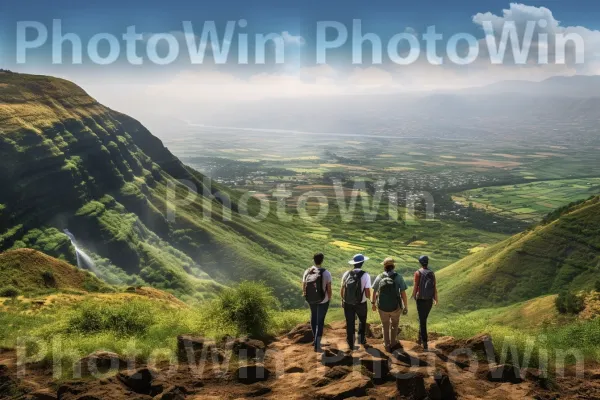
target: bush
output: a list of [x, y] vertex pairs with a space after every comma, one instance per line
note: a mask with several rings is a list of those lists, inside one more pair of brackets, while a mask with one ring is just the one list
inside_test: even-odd
[[271, 322], [271, 313], [278, 305], [277, 301], [273, 295], [272, 290], [263, 283], [246, 281], [241, 283], [234, 287], [223, 290], [212, 305], [212, 311], [214, 318], [219, 320], [224, 325], [234, 328], [238, 334], [247, 334], [253, 337], [258, 338], [264, 337], [270, 328]]
[[0, 297], [16, 298], [17, 297], [21, 294], [20, 290], [12, 286], [7, 286], [5, 287], [0, 289]]
[[595, 291], [599, 293], [600, 293], [600, 280], [597, 280], [595, 283]]
[[135, 300], [120, 304], [83, 303], [68, 321], [68, 331], [89, 334], [105, 332], [111, 332], [121, 335], [127, 336], [142, 335], [146, 333], [150, 326], [154, 324], [154, 316], [147, 304], [139, 300]]
[[583, 298], [571, 292], [561, 292], [557, 298], [555, 304], [558, 311], [562, 314], [579, 314], [585, 307]]
[[42, 277], [44, 281], [44, 284], [48, 287], [55, 287], [56, 285], [56, 280], [52, 271], [46, 271], [42, 273]]

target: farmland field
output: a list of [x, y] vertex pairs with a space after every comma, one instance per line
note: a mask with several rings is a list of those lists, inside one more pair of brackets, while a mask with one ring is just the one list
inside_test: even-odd
[[454, 195], [453, 199], [461, 204], [481, 209], [493, 214], [517, 219], [525, 221], [537, 222], [553, 210], [566, 205], [574, 201], [583, 200], [600, 193], [600, 178], [587, 178], [585, 179], [569, 179], [563, 180], [541, 181], [522, 184], [480, 188], [467, 191]]

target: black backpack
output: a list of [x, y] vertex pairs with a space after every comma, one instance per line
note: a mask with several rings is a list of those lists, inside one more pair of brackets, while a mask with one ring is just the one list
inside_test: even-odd
[[385, 312], [393, 312], [403, 305], [399, 293], [399, 288], [395, 281], [397, 273], [390, 274], [384, 273], [379, 278], [380, 280], [378, 289], [377, 306], [379, 309]]
[[304, 282], [305, 286], [305, 298], [308, 304], [319, 304], [323, 302], [325, 298], [326, 294], [323, 285], [323, 274], [325, 269], [321, 268], [315, 269], [311, 268], [306, 275]]
[[362, 289], [361, 279], [365, 272], [352, 270], [348, 274], [346, 278], [343, 283], [344, 287], [344, 303], [350, 305], [358, 305], [362, 303], [364, 290]]
[[436, 283], [435, 276], [434, 272], [428, 269], [419, 269], [420, 278], [419, 282], [419, 286], [418, 299], [422, 299], [429, 300], [434, 299], [435, 295], [435, 291]]

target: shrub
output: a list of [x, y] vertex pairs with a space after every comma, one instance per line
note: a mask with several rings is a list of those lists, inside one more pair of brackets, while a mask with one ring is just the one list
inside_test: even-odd
[[239, 284], [231, 288], [223, 290], [215, 301], [212, 308], [213, 316], [224, 324], [234, 328], [240, 334], [247, 334], [256, 338], [264, 337], [271, 325], [271, 312], [277, 307], [277, 301], [273, 295], [272, 290], [263, 283], [246, 281]]
[[595, 291], [600, 293], [600, 280], [597, 280], [595, 283]]
[[42, 273], [42, 277], [44, 281], [44, 284], [48, 287], [52, 287], [56, 286], [56, 280], [52, 271], [46, 271]]
[[561, 292], [557, 298], [555, 304], [558, 311], [562, 314], [579, 314], [585, 307], [583, 298], [571, 292]]
[[135, 300], [119, 304], [83, 303], [68, 321], [68, 331], [89, 334], [105, 332], [113, 332], [117, 334], [127, 336], [142, 335], [147, 332], [150, 326], [154, 324], [154, 316], [147, 304], [139, 300]]
[[0, 297], [16, 298], [17, 297], [21, 294], [20, 290], [12, 286], [7, 286], [5, 287], [0, 289]]

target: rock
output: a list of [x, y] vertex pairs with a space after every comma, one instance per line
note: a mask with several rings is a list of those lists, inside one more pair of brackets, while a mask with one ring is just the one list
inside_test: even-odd
[[131, 390], [139, 394], [144, 394], [154, 396], [164, 391], [164, 385], [157, 380], [158, 372], [147, 368], [145, 368], [133, 371], [129, 370], [120, 372], [117, 376], [120, 381]]
[[534, 383], [539, 387], [545, 390], [552, 390], [553, 386], [552, 382], [548, 378], [548, 374], [541, 371], [542, 370], [531, 368], [522, 369], [520, 374], [521, 378]]
[[490, 366], [489, 370], [486, 375], [487, 379], [492, 382], [500, 382], [504, 383], [507, 382], [515, 384], [518, 384], [522, 382], [521, 374], [517, 367], [507, 364], [500, 364], [502, 365]]
[[169, 388], [169, 389], [162, 393], [154, 397], [154, 400], [185, 400], [186, 396], [188, 392], [185, 388], [176, 386], [176, 387]]
[[196, 337], [189, 335], [181, 335], [177, 337], [177, 352], [179, 360], [182, 361], [188, 360], [189, 362], [189, 357], [196, 354], [196, 352], [201, 351], [204, 347], [205, 343], [205, 339], [201, 337]]
[[377, 357], [369, 355], [369, 356], [361, 358], [360, 361], [361, 365], [365, 367], [367, 370], [373, 374], [373, 378], [377, 383], [382, 382], [386, 380], [389, 375], [390, 370], [389, 359], [387, 358]]
[[305, 372], [303, 368], [297, 365], [293, 365], [295, 366], [291, 366], [284, 370], [285, 373], [288, 374], [299, 373], [303, 373]]
[[321, 364], [325, 366], [331, 367], [336, 366], [350, 366], [354, 364], [354, 359], [352, 355], [341, 351], [335, 351], [328, 349], [322, 353], [321, 360]]
[[440, 395], [439, 400], [456, 400], [456, 393], [453, 385], [452, 384], [448, 375], [440, 373], [436, 373], [434, 376], [435, 386], [437, 386]]
[[334, 367], [330, 369], [325, 373], [324, 377], [333, 380], [338, 380], [344, 377], [350, 373], [352, 371], [351, 368], [343, 366], [334, 366]]
[[485, 334], [481, 334], [469, 339], [466, 342], [466, 347], [472, 350], [477, 353], [486, 355], [488, 359], [496, 360], [496, 354], [495, 350], [491, 336]]
[[236, 378], [240, 383], [247, 384], [253, 384], [258, 382], [262, 382], [268, 380], [271, 374], [268, 369], [261, 365], [252, 365], [248, 366], [243, 366], [239, 368], [236, 373]]
[[425, 388], [424, 377], [422, 374], [416, 373], [409, 373], [396, 376], [396, 385], [398, 394], [398, 398], [402, 399], [421, 400], [427, 398], [427, 392]]
[[268, 387], [261, 384], [257, 384], [256, 386], [251, 389], [253, 390], [248, 391], [246, 394], [247, 397], [257, 397], [264, 396], [272, 392], [272, 389]]
[[81, 359], [76, 363], [76, 367], [79, 367], [81, 372], [81, 376], [85, 377], [105, 374], [127, 368], [127, 362], [122, 357], [115, 353], [103, 351], [97, 351]]
[[317, 391], [315, 397], [321, 399], [346, 399], [352, 397], [362, 397], [367, 395], [367, 389], [373, 387], [373, 384], [369, 378], [363, 375], [353, 374], [349, 374], [346, 378], [332, 383]]
[[376, 339], [382, 339], [383, 337], [383, 333], [382, 326], [381, 324], [377, 325], [367, 324], [366, 334], [367, 338]]
[[287, 334], [287, 338], [292, 340], [296, 344], [309, 343], [313, 343], [313, 333], [310, 324], [300, 324], [293, 329]]
[[226, 346], [227, 348], [232, 350], [240, 359], [261, 358], [264, 356], [266, 346], [262, 341], [253, 339], [244, 338], [240, 339], [236, 339], [227, 343]]
[[58, 399], [60, 400], [64, 398], [68, 395], [78, 395], [84, 392], [85, 390], [84, 382], [67, 382], [62, 385], [58, 388], [57, 395]]
[[41, 390], [31, 393], [30, 393], [26, 396], [25, 397], [26, 400], [57, 400], [58, 398], [56, 394], [51, 392], [47, 389], [43, 389], [45, 390]]

